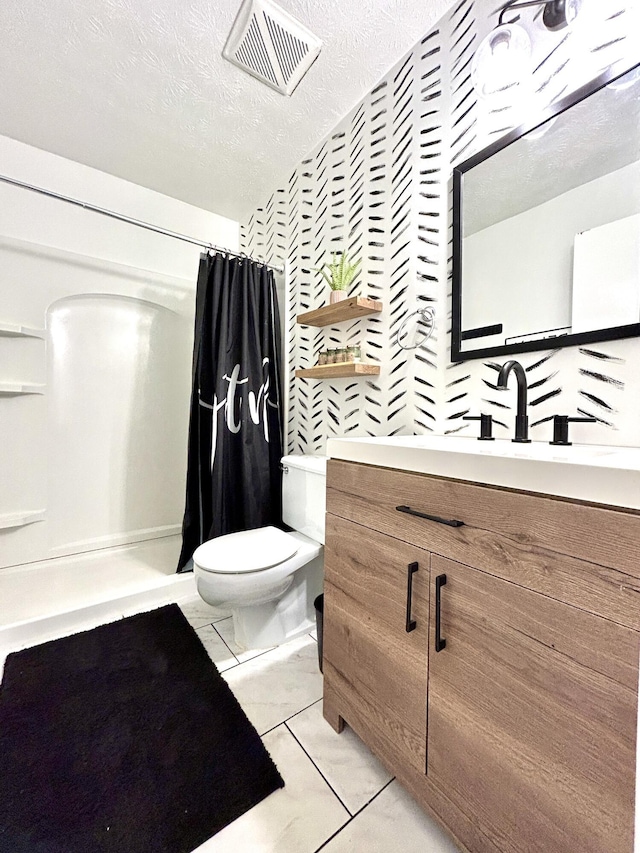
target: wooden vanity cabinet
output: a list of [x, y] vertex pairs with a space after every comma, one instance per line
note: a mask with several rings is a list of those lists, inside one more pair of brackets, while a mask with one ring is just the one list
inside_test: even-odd
[[[325, 693], [325, 715], [334, 707], [339, 708], [362, 738], [375, 745], [379, 751], [423, 774], [426, 769], [426, 750], [428, 653], [430, 553], [337, 517], [327, 516], [325, 563], [323, 650], [323, 669], [330, 696]], [[337, 716], [332, 721], [335, 728], [342, 728]]]
[[[324, 712], [337, 731], [347, 721], [413, 795], [450, 830], [462, 849], [474, 853], [632, 853], [639, 648], [638, 622], [640, 515], [551, 498], [331, 460], [328, 471], [324, 633]], [[416, 560], [421, 568], [413, 575], [412, 606], [416, 629], [406, 633], [407, 566]], [[436, 579], [447, 577], [439, 591], [441, 651], [436, 652]], [[435, 517], [436, 521], [396, 511], [400, 504]], [[463, 520], [458, 528], [444, 523]]]
[[[435, 554], [431, 562], [433, 578], [445, 575], [448, 581], [441, 591], [441, 620], [446, 649], [431, 656], [429, 676], [428, 778], [462, 809], [469, 811], [501, 851], [547, 853], [632, 851], [638, 644], [637, 632]], [[431, 649], [436, 643], [433, 613]]]

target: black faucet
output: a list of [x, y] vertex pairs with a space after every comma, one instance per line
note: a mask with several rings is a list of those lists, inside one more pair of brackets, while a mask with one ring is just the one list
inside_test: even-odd
[[564, 415], [555, 415], [553, 419], [553, 440], [549, 443], [553, 445], [560, 445], [569, 446], [573, 443], [568, 440], [569, 422], [586, 422], [595, 423], [598, 421], [593, 417], [572, 417]]
[[519, 362], [514, 360], [510, 360], [503, 365], [498, 375], [497, 386], [498, 390], [507, 390], [507, 385], [508, 377], [512, 370], [515, 373], [517, 381], [517, 413], [515, 423], [515, 438], [511, 441], [522, 443], [529, 443], [528, 432], [527, 401], [527, 380], [525, 370]]

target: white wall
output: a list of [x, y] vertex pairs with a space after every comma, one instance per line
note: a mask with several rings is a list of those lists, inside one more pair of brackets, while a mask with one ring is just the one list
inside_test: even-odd
[[[151, 233], [111, 219], [4, 184], [0, 184], [0, 234], [148, 270], [191, 279], [197, 269], [198, 247]], [[141, 220], [237, 251], [239, 241], [239, 226], [236, 222], [66, 159], [0, 136], [0, 173]]]
[[[49, 557], [178, 532], [183, 511], [195, 288], [200, 249], [25, 190], [0, 184], [0, 322], [43, 329], [43, 339], [0, 335], [0, 385], [33, 383], [42, 394], [0, 394], [0, 566], [17, 565]], [[0, 173], [233, 250], [239, 247], [238, 223], [0, 136]], [[45, 510], [45, 520], [23, 526], [5, 527], [11, 514]]]

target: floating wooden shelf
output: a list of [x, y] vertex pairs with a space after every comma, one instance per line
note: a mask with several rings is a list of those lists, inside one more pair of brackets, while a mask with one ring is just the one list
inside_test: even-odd
[[334, 325], [348, 320], [355, 319], [371, 314], [381, 312], [383, 307], [382, 302], [363, 297], [353, 296], [339, 302], [299, 315], [297, 319], [297, 324], [319, 327]]
[[17, 337], [44, 338], [45, 330], [10, 323], [0, 322], [0, 337]]
[[46, 386], [32, 383], [22, 383], [0, 382], [0, 396], [35, 395], [39, 395], [43, 394]]
[[9, 529], [22, 527], [32, 523], [43, 521], [45, 520], [46, 510], [37, 510], [35, 511], [26, 511], [4, 514], [0, 514], [0, 529]]
[[311, 368], [299, 369], [295, 370], [295, 376], [301, 378], [323, 379], [345, 377], [353, 377], [363, 375], [379, 375], [381, 367], [377, 364], [369, 363], [348, 362], [345, 363], [317, 366]]

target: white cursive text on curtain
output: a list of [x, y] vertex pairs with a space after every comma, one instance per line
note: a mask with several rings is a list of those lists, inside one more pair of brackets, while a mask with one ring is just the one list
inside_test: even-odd
[[244, 395], [242, 386], [247, 386], [249, 381], [248, 377], [240, 379], [240, 364], [235, 365], [230, 376], [225, 373], [221, 379], [228, 384], [225, 396], [219, 400], [215, 394], [212, 407], [200, 399], [200, 404], [212, 409], [212, 432], [211, 465], [213, 466], [217, 443], [219, 412], [223, 411], [223, 423], [230, 432], [236, 434], [240, 431], [243, 421], [248, 417], [257, 426], [262, 422], [265, 440], [269, 443], [269, 432], [267, 414], [269, 387], [269, 357], [264, 357], [262, 363], [262, 383], [259, 388], [257, 394], [250, 390]]

